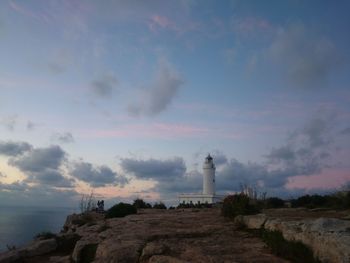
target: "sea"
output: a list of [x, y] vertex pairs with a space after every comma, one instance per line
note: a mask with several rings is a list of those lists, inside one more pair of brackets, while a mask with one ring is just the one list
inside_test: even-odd
[[49, 231], [53, 233], [57, 233], [61, 230], [68, 215], [74, 213], [79, 213], [78, 208], [47, 207], [14, 207], [0, 206], [0, 252], [3, 252], [7, 250], [7, 246], [15, 246], [17, 248], [27, 244], [39, 233], [45, 231]]

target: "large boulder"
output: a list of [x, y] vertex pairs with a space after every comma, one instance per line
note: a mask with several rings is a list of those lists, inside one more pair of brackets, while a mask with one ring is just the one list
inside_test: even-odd
[[258, 229], [264, 226], [264, 225], [267, 220], [267, 216], [264, 214], [258, 214], [256, 215], [252, 215], [242, 216], [239, 218], [235, 218], [235, 222], [238, 223], [242, 223], [249, 228], [256, 229]]

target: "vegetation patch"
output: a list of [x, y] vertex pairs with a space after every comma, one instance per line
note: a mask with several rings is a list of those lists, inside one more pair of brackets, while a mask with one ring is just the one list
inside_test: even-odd
[[304, 244], [298, 241], [289, 241], [285, 240], [281, 232], [279, 231], [272, 231], [263, 228], [259, 229], [244, 229], [247, 231], [254, 234], [256, 236], [261, 238], [267, 245], [271, 249], [272, 253], [278, 256], [296, 263], [318, 263], [322, 262], [314, 258], [312, 250]]
[[106, 214], [106, 218], [113, 218], [120, 217], [124, 217], [131, 214], [136, 214], [137, 212], [137, 211], [136, 207], [130, 204], [122, 203], [122, 202], [120, 203], [115, 205], [108, 210]]
[[221, 211], [223, 216], [233, 218], [238, 215], [244, 215], [255, 214], [260, 212], [259, 206], [257, 205], [255, 200], [250, 199], [247, 195], [243, 194], [236, 194], [234, 195], [230, 195], [228, 196], [224, 199]]
[[167, 209], [167, 208], [164, 203], [160, 202], [158, 203], [156, 202], [153, 206], [154, 209]]
[[292, 207], [304, 207], [312, 209], [313, 208], [318, 208], [341, 209], [349, 209], [350, 207], [350, 191], [340, 191], [338, 192], [333, 194], [327, 195], [317, 195], [319, 194], [311, 195], [305, 195], [300, 197], [296, 199], [291, 200]]
[[49, 231], [44, 231], [40, 233], [38, 233], [35, 237], [35, 239], [44, 240], [54, 238], [56, 238], [56, 234], [53, 233]]

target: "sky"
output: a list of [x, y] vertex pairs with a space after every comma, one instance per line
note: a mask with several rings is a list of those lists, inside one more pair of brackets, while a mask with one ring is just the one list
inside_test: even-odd
[[203, 0], [151, 1], [3, 0], [0, 4], [0, 205], [77, 206], [82, 195], [91, 193], [110, 204], [140, 198], [150, 202], [162, 201], [168, 204], [176, 204], [178, 194], [202, 192], [202, 163], [209, 152], [216, 163], [216, 191], [220, 194], [228, 194], [240, 190], [241, 185], [248, 185], [267, 195], [289, 198], [309, 193], [328, 193], [348, 187], [350, 182], [350, 64], [349, 1], [301, 1], [297, 0], [243, 1], [209, 1]]

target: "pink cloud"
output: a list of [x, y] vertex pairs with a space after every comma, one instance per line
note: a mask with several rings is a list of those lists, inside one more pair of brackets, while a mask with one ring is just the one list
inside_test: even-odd
[[287, 185], [286, 183], [286, 188], [291, 189], [304, 189], [308, 190], [315, 189], [335, 189], [340, 187], [350, 182], [350, 171], [346, 170], [325, 170], [319, 174], [315, 175], [307, 176], [296, 176], [289, 179]]
[[181, 25], [175, 22], [171, 19], [165, 16], [159, 15], [153, 15], [149, 18], [148, 22], [148, 26], [150, 30], [154, 33], [156, 33], [160, 30], [168, 30], [173, 31], [179, 34], [181, 34], [190, 31], [197, 30], [199, 26], [199, 23], [194, 23], [196, 22], [185, 20], [187, 21], [181, 21]]
[[208, 133], [210, 133], [210, 130], [204, 127], [199, 127], [191, 125], [183, 124], [154, 123], [149, 125], [142, 124], [138, 124], [124, 125], [114, 129], [108, 130], [100, 130], [86, 131], [80, 132], [82, 137], [109, 138], [114, 137], [119, 138], [161, 138], [165, 139], [174, 138], [180, 138], [193, 137], [204, 136]]

